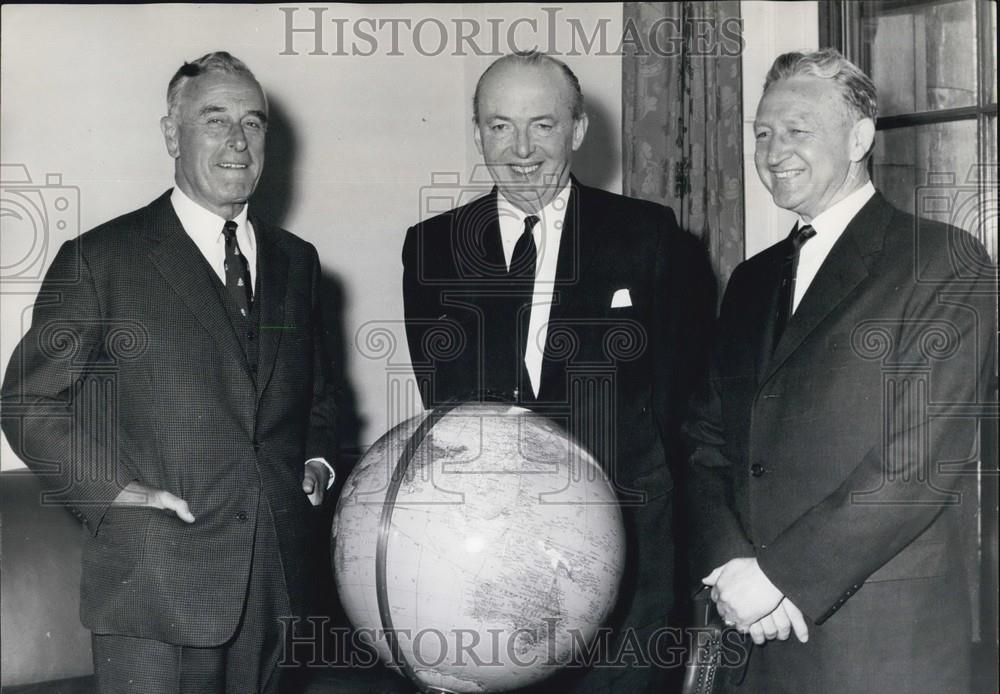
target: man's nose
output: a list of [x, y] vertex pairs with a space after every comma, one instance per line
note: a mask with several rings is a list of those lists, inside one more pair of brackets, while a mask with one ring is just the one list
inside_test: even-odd
[[515, 144], [515, 153], [520, 158], [527, 158], [534, 150], [534, 146], [527, 128], [518, 132]]
[[766, 160], [768, 165], [775, 165], [781, 162], [788, 156], [789, 148], [789, 142], [783, 135], [772, 135], [765, 144], [766, 150]]
[[247, 141], [243, 126], [241, 123], [235, 123], [230, 129], [227, 142], [228, 146], [240, 152], [244, 151], [247, 147]]

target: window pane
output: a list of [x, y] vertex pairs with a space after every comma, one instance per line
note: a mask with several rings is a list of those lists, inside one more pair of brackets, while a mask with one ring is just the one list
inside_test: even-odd
[[[996, 43], [989, 43], [986, 48], [992, 53], [992, 78], [987, 86], [989, 90], [989, 103], [997, 103], [997, 66]], [[989, 37], [996, 37], [997, 25], [997, 2], [989, 2], [990, 14], [990, 26]]]
[[[873, 159], [873, 175], [876, 186], [893, 205], [921, 217], [945, 222], [965, 229], [987, 244], [987, 231], [981, 218], [980, 170], [977, 165], [976, 119], [894, 129], [877, 132]], [[995, 240], [992, 251], [995, 258]], [[990, 233], [995, 237], [995, 229]]]
[[871, 75], [879, 91], [879, 115], [887, 115], [936, 110], [977, 105], [976, 87], [977, 71], [975, 12], [974, 0], [953, 0], [930, 3], [865, 2], [862, 11], [862, 36], [870, 48]]
[[[1000, 200], [998, 200], [997, 175], [998, 168], [997, 153], [998, 144], [997, 135], [997, 115], [989, 116], [989, 124], [986, 130], [986, 163], [982, 170], [984, 174], [982, 185], [984, 197], [983, 212], [983, 241], [987, 248], [994, 263], [998, 263], [998, 214], [1000, 214]], [[994, 83], [994, 92], [997, 87]]]

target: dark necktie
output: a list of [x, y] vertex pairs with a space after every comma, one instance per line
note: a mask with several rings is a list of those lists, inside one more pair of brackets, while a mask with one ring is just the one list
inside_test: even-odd
[[251, 279], [247, 260], [240, 250], [236, 237], [237, 225], [235, 221], [230, 220], [225, 222], [223, 232], [225, 239], [225, 260], [224, 265], [227, 290], [239, 309], [241, 314], [244, 318], [248, 317], [252, 301], [252, 292]]
[[537, 258], [537, 253], [532, 231], [535, 224], [539, 221], [539, 217], [530, 215], [524, 218], [524, 230], [518, 239], [514, 248], [508, 273], [508, 277], [521, 281], [533, 283], [535, 272], [535, 266]]
[[515, 369], [519, 378], [516, 393], [530, 393], [530, 381], [528, 377], [524, 358], [529, 337], [530, 317], [537, 253], [532, 231], [539, 220], [538, 216], [530, 215], [524, 218], [524, 229], [517, 241], [512, 254], [508, 277], [518, 290], [513, 303], [517, 318], [513, 328], [518, 339], [515, 343]]
[[777, 311], [775, 323], [774, 342], [772, 346], [772, 352], [780, 340], [793, 312], [793, 306], [795, 291], [795, 282], [799, 253], [803, 245], [817, 233], [811, 225], [796, 226], [786, 240], [788, 248], [788, 253], [782, 266], [782, 275], [778, 298]]

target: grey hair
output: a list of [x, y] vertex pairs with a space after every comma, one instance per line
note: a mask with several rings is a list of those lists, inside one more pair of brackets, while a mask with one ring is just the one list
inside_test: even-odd
[[573, 101], [571, 105], [571, 112], [574, 120], [580, 120], [584, 114], [584, 100], [579, 80], [570, 68], [562, 61], [537, 50], [530, 51], [518, 51], [501, 57], [494, 61], [483, 73], [478, 80], [473, 97], [473, 120], [477, 125], [479, 121], [479, 107], [481, 87], [487, 75], [498, 66], [509, 63], [515, 63], [522, 65], [538, 66], [542, 64], [551, 64], [558, 67], [573, 91]]
[[169, 82], [167, 92], [167, 98], [168, 114], [175, 115], [180, 103], [180, 95], [184, 86], [190, 79], [209, 72], [221, 72], [244, 76], [250, 79], [260, 87], [259, 83], [246, 64], [226, 51], [215, 51], [207, 54], [191, 62], [186, 62], [178, 69]]
[[852, 114], [861, 118], [869, 118], [874, 121], [877, 117], [877, 90], [871, 78], [834, 48], [825, 48], [814, 52], [791, 52], [780, 55], [773, 63], [765, 79], [764, 92], [774, 83], [780, 80], [800, 75], [809, 75], [824, 79], [831, 79], [837, 85], [846, 105]]

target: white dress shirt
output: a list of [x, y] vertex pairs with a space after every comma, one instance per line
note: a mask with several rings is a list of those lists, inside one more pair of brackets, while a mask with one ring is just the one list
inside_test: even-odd
[[810, 223], [799, 218], [799, 226], [809, 224], [815, 229], [816, 235], [801, 247], [795, 277], [795, 288], [793, 300], [793, 313], [796, 309], [829, 253], [848, 225], [876, 192], [872, 182], [867, 183], [815, 217]]
[[[225, 239], [223, 233], [223, 226], [227, 220], [209, 211], [194, 201], [183, 192], [179, 186], [175, 186], [170, 198], [172, 206], [184, 229], [225, 286], [226, 281], [225, 272]], [[244, 205], [241, 211], [233, 220], [237, 225], [236, 237], [241, 252], [247, 260], [255, 297], [257, 293], [257, 252], [255, 232], [248, 218], [248, 205]], [[305, 462], [322, 462], [330, 472], [327, 489], [333, 485], [335, 474], [333, 467], [324, 458], [313, 458]]]
[[[224, 285], [226, 281], [225, 270], [225, 240], [222, 228], [227, 220], [209, 211], [188, 197], [179, 187], [175, 186], [171, 195], [171, 203], [185, 231], [194, 242]], [[236, 237], [240, 251], [247, 260], [251, 278], [251, 286], [255, 287], [257, 269], [256, 265], [257, 255], [256, 240], [254, 230], [248, 219], [248, 205], [244, 205], [241, 211], [233, 220], [237, 225]]]
[[[559, 248], [571, 187], [568, 182], [551, 202], [535, 214], [539, 219], [532, 231], [536, 249], [536, 268], [529, 324], [529, 336], [524, 360], [534, 394], [538, 395], [550, 312], [556, 275]], [[512, 204], [500, 193], [497, 197], [497, 207], [501, 238], [506, 262], [509, 269], [515, 246], [524, 229], [524, 219], [529, 215]]]

